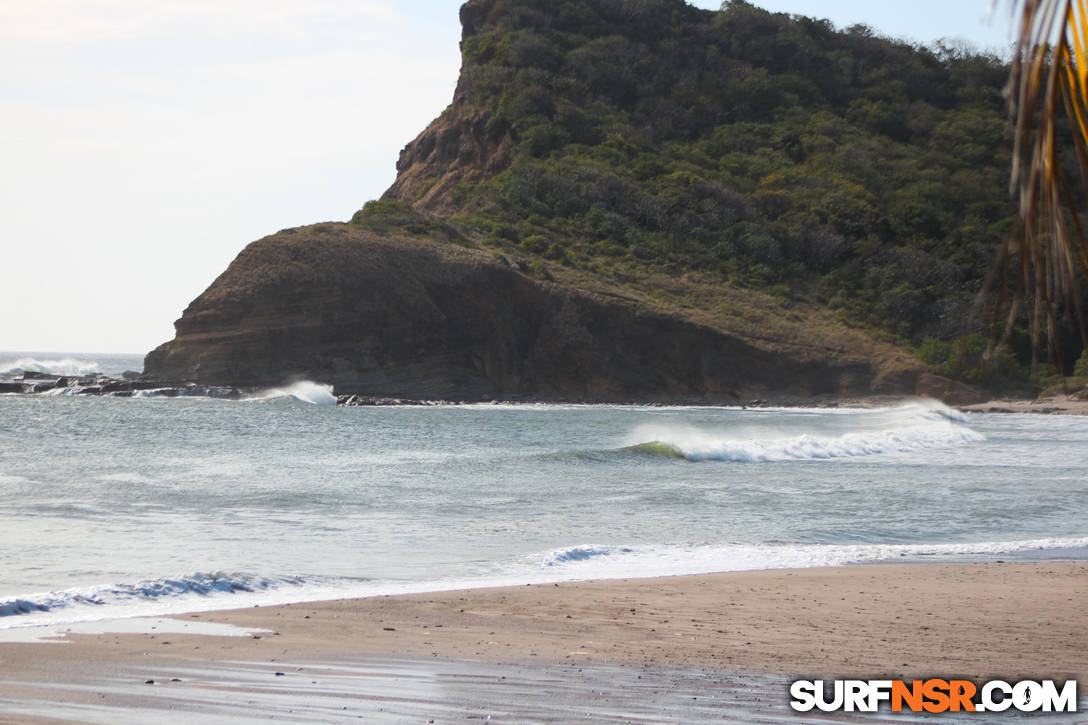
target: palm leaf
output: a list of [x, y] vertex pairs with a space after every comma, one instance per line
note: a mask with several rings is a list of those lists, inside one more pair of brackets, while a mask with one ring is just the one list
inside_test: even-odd
[[1088, 279], [1088, 249], [1078, 209], [1086, 202], [1072, 188], [1061, 161], [1061, 124], [1068, 124], [1083, 188], [1088, 186], [1088, 0], [1019, 0], [1014, 4], [1019, 29], [1013, 60], [1009, 94], [1010, 110], [1015, 126], [1011, 191], [1019, 209], [1016, 228], [999, 254], [996, 278], [1013, 301], [1005, 326], [1008, 334], [1021, 309], [1027, 313], [1034, 349], [1039, 350], [1045, 333], [1053, 361], [1061, 365], [1058, 351], [1060, 314], [1074, 314], [1085, 338], [1078, 288], [1080, 278]]
[[1001, 299], [1013, 299], [1004, 327], [1008, 336], [1022, 308], [1027, 316], [1034, 351], [1039, 351], [1045, 334], [1053, 362], [1060, 367], [1059, 336], [1060, 315], [1074, 315], [1082, 340], [1088, 346], [1078, 290], [1079, 279], [1088, 279], [1088, 249], [1078, 210], [1086, 201], [1074, 192], [1061, 162], [1061, 124], [1067, 124], [1081, 181], [1088, 185], [1088, 0], [1017, 0], [1014, 4], [1018, 27], [1008, 99], [1015, 126], [1011, 191], [1018, 208], [1016, 228], [1000, 251], [988, 292], [995, 280], [1001, 284]]

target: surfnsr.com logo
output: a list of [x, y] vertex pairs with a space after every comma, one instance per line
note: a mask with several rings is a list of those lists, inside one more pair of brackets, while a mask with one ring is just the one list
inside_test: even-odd
[[1008, 682], [997, 680], [988, 681], [979, 686], [969, 680], [948, 680], [932, 678], [925, 680], [837, 680], [826, 683], [822, 680], [796, 680], [790, 686], [791, 708], [799, 712], [819, 711], [877, 712], [885, 702], [893, 712], [907, 711], [936, 713], [955, 712], [1001, 712], [1011, 708], [1023, 712], [1077, 712], [1077, 680], [1066, 681], [1060, 687], [1052, 680]]

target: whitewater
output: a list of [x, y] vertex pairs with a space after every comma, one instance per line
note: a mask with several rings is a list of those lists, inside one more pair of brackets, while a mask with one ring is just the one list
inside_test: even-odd
[[[1087, 558], [1088, 544], [1088, 417], [963, 414], [927, 399], [870, 409], [739, 408], [484, 404], [456, 406], [338, 408], [329, 385], [303, 380], [238, 399], [0, 395], [0, 629], [271, 603], [495, 585], [791, 567], [840, 566], [880, 562]], [[121, 371], [140, 368], [138, 357], [0, 355], [0, 368]]]

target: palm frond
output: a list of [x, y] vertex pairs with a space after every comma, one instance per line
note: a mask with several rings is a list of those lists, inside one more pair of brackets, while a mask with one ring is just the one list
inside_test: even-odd
[[[1055, 363], [1062, 359], [1057, 350], [1059, 314], [1074, 314], [1084, 339], [1084, 327], [1078, 291], [1079, 279], [1088, 279], [1088, 247], [1078, 209], [1085, 207], [1084, 194], [1074, 192], [1061, 158], [1060, 138], [1071, 136], [1083, 189], [1088, 186], [1088, 0], [1019, 0], [1014, 4], [1019, 30], [1013, 58], [1009, 92], [1010, 112], [1016, 125], [1010, 190], [1019, 209], [1016, 229], [1000, 252], [997, 277], [1013, 301], [1005, 329], [1010, 329], [1022, 305], [1029, 321], [1034, 349], [1040, 349], [1044, 332]], [[1061, 124], [1068, 124], [1068, 132], [1063, 136]]]

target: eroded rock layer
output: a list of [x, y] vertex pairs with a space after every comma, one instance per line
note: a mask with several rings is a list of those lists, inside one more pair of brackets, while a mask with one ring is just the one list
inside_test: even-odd
[[335, 384], [338, 393], [442, 399], [520, 398], [610, 401], [700, 401], [731, 402], [770, 393], [798, 395], [868, 393], [873, 373], [866, 366], [805, 363], [763, 351], [730, 335], [608, 296], [582, 292], [531, 278], [490, 255], [442, 243], [375, 234], [339, 223], [283, 231], [249, 245], [204, 294], [194, 301], [176, 323], [177, 337], [148, 354], [144, 372], [155, 379], [246, 386], [276, 385], [302, 378]]

